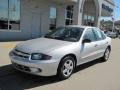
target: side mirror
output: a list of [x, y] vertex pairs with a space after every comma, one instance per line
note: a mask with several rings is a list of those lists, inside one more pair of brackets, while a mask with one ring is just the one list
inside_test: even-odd
[[85, 39], [81, 42], [84, 43], [90, 43], [92, 41], [89, 39]]

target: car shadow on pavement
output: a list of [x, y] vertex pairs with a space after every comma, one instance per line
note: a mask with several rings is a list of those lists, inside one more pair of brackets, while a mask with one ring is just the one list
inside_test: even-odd
[[[31, 75], [20, 72], [12, 68], [12, 65], [8, 65], [0, 67], [0, 90], [18, 90], [31, 89], [37, 87], [46, 85], [60, 82], [61, 80], [58, 78], [54, 76], [50, 77], [43, 77]], [[88, 68], [89, 67], [97, 64], [101, 62], [97, 60], [93, 61], [79, 66], [76, 68], [75, 73], [76, 73], [80, 71]]]

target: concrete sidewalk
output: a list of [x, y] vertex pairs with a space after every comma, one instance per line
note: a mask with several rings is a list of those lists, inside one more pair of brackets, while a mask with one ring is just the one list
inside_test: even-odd
[[20, 43], [18, 42], [0, 42], [0, 66], [1, 66], [5, 65], [10, 64], [9, 56], [8, 56], [10, 51], [16, 46], [16, 44]]

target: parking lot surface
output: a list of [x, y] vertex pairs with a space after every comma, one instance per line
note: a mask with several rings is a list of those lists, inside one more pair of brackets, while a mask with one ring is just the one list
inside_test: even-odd
[[78, 67], [77, 68], [74, 74], [69, 79], [61, 81], [56, 77], [55, 76], [51, 77], [41, 77], [22, 73], [13, 69], [11, 65], [10, 60], [8, 56], [9, 51], [19, 42], [0, 42], [0, 90], [39, 90], [120, 90], [120, 40], [118, 39], [114, 39], [112, 42], [112, 52], [109, 61], [107, 62], [102, 63], [97, 60], [94, 61], [80, 66]]

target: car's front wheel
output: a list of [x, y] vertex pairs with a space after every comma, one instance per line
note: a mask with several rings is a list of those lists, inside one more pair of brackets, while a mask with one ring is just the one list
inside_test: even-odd
[[73, 57], [69, 56], [68, 56], [64, 58], [63, 58], [59, 66], [58, 71], [58, 75], [60, 79], [65, 79], [69, 78], [72, 74], [74, 70], [75, 66], [75, 61]]

